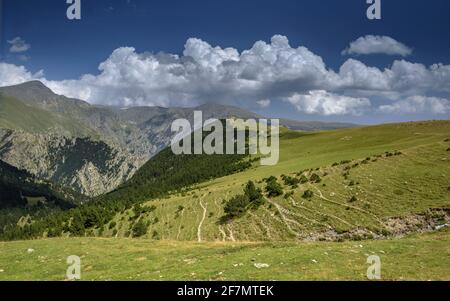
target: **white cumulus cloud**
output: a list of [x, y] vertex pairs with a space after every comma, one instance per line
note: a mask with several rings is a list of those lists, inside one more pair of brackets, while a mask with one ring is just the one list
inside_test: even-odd
[[311, 91], [307, 94], [295, 94], [285, 99], [289, 102], [299, 111], [309, 114], [318, 114], [327, 116], [332, 115], [361, 115], [371, 107], [370, 99], [364, 98], [356, 98], [333, 94], [323, 90], [319, 90], [315, 91]]
[[450, 102], [448, 99], [436, 97], [415, 96], [411, 96], [403, 100], [397, 101], [391, 104], [387, 105], [380, 106], [379, 111], [386, 113], [409, 114], [431, 113], [434, 114], [445, 114], [450, 113]]
[[9, 42], [7, 43], [11, 45], [9, 51], [12, 53], [20, 53], [28, 51], [31, 47], [29, 43], [28, 45], [21, 37], [15, 37], [14, 39], [6, 41]]
[[345, 49], [342, 53], [344, 55], [350, 55], [354, 54], [361, 55], [377, 54], [398, 55], [405, 57], [411, 55], [413, 51], [412, 49], [400, 42], [388, 36], [367, 35], [358, 39], [350, 43], [349, 47]]
[[42, 70], [37, 73], [33, 74], [26, 69], [25, 67], [21, 66], [17, 66], [12, 64], [2, 63], [0, 61], [0, 86], [7, 86], [19, 84], [36, 79], [42, 79], [43, 75]]
[[[269, 42], [258, 41], [249, 49], [239, 52], [236, 48], [215, 46], [196, 38], [191, 38], [186, 41], [183, 54], [137, 52], [133, 47], [122, 47], [115, 50], [99, 65], [97, 74], [86, 74], [77, 79], [70, 79], [57, 81], [45, 79], [41, 73], [34, 74], [23, 67], [0, 62], [0, 86], [16, 84], [33, 79], [40, 79], [56, 93], [85, 100], [94, 104], [124, 106], [192, 106], [208, 102], [217, 102], [251, 107], [258, 106], [263, 108], [280, 100], [286, 100], [300, 111], [310, 114], [333, 115], [341, 115], [346, 114], [359, 115], [370, 110], [371, 105], [377, 107], [374, 98], [382, 98], [394, 103], [419, 95], [427, 95], [431, 97], [450, 97], [450, 65], [436, 64], [429, 66], [404, 60], [395, 60], [389, 68], [382, 69], [369, 66], [356, 59], [349, 59], [336, 71], [328, 68], [322, 58], [303, 46], [295, 47], [291, 46], [287, 37], [275, 34]], [[389, 113], [395, 111], [384, 108], [382, 112]]]

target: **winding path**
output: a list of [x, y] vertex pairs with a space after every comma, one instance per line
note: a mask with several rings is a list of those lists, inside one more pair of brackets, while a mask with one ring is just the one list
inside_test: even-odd
[[199, 203], [203, 210], [203, 215], [202, 219], [199, 224], [197, 232], [198, 242], [202, 242], [202, 238], [201, 231], [202, 226], [206, 217], [207, 209], [208, 208], [204, 206], [202, 202], [202, 199], [200, 199]]

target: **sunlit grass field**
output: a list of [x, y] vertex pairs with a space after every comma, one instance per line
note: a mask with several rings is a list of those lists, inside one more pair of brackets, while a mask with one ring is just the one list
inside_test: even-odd
[[[306, 134], [284, 130], [281, 139], [281, 160], [277, 166], [259, 166], [247, 171], [208, 182], [182, 194], [175, 194], [166, 199], [148, 201], [145, 206], [156, 206], [155, 210], [140, 217], [150, 224], [146, 238], [169, 240], [200, 241], [275, 241], [294, 240], [310, 233], [323, 232], [331, 229], [342, 231], [363, 228], [376, 232], [384, 231], [386, 219], [426, 213], [429, 208], [450, 208], [450, 154], [447, 150], [450, 146], [450, 142], [446, 141], [450, 135], [450, 122], [446, 121], [398, 124]], [[304, 169], [314, 169], [304, 173], [308, 176], [315, 172], [322, 177], [321, 183], [305, 183], [294, 189], [284, 185], [284, 192], [292, 191], [292, 196], [286, 199], [282, 196], [270, 199], [257, 210], [251, 210], [243, 217], [222, 225], [219, 221], [223, 214], [224, 202], [237, 194], [242, 193], [243, 187], [248, 180], [256, 181], [260, 187], [264, 188], [263, 178], [277, 176], [282, 184], [281, 174], [293, 176]], [[102, 236], [130, 236], [130, 229], [135, 221], [132, 209], [115, 216], [116, 227], [106, 227]], [[315, 193], [311, 199], [301, 198], [307, 188]], [[391, 152], [400, 151], [401, 155], [386, 157], [385, 151]], [[331, 166], [343, 160], [352, 160], [347, 164]], [[358, 199], [354, 202], [349, 202], [353, 195]], [[342, 175], [349, 169], [347, 179]]]
[[[81, 256], [81, 280], [367, 280], [368, 256], [377, 254], [381, 259], [381, 280], [450, 280], [450, 231], [444, 230], [437, 233], [418, 235], [400, 239], [373, 241], [334, 243], [321, 242], [317, 243], [288, 243], [210, 242], [206, 243], [161, 241], [118, 238], [68, 238], [0, 243], [0, 280], [65, 280], [68, 266], [66, 260], [69, 255]], [[258, 264], [267, 264], [262, 268], [257, 268]]]
[[[280, 162], [275, 166], [256, 166], [244, 172], [207, 182], [181, 193], [172, 194], [169, 198], [148, 201], [144, 205], [155, 209], [136, 217], [131, 209], [117, 214], [112, 223], [89, 234], [94, 237], [49, 239], [0, 243], [0, 280], [65, 280], [66, 256], [75, 255], [82, 257], [82, 280], [366, 280], [367, 256], [378, 255], [382, 261], [382, 280], [450, 280], [450, 231], [418, 226], [416, 230], [400, 235], [383, 235], [367, 239], [339, 242], [318, 241], [318, 236], [328, 232], [344, 233], [362, 229], [368, 233], [389, 233], [388, 222], [392, 218], [406, 219], [413, 216], [430, 214], [431, 209], [450, 209], [450, 121], [421, 122], [385, 125], [305, 134], [283, 130], [280, 141]], [[267, 198], [267, 202], [256, 210], [250, 210], [242, 217], [226, 223], [220, 223], [225, 202], [242, 191], [247, 180], [255, 181], [259, 187], [264, 188], [263, 179], [273, 175], [282, 183], [282, 175], [298, 176], [300, 172], [309, 177], [315, 172], [321, 176], [321, 183], [305, 183], [293, 188], [283, 184], [284, 191], [293, 193], [288, 197]], [[131, 229], [138, 219], [149, 223], [148, 232], [140, 239], [131, 239]], [[315, 195], [307, 199], [302, 197], [305, 190], [311, 190]], [[386, 151], [398, 155], [387, 156]], [[258, 263], [267, 267], [256, 268]]]

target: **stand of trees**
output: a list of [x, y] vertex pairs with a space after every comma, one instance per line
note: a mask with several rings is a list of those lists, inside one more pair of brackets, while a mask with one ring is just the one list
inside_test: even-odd
[[[31, 221], [22, 227], [12, 223], [3, 226], [0, 230], [0, 239], [4, 240], [27, 239], [39, 238], [45, 235], [55, 237], [65, 233], [74, 236], [84, 236], [88, 233], [92, 233], [91, 229], [101, 229], [107, 225], [117, 213], [122, 212], [139, 204], [152, 199], [165, 197], [172, 192], [178, 192], [188, 188], [193, 185], [216, 178], [243, 171], [251, 167], [253, 162], [259, 159], [250, 159], [248, 155], [174, 155], [169, 146], [150, 160], [128, 181], [115, 190], [77, 207], [63, 211], [59, 210], [51, 212], [43, 216], [33, 216]], [[139, 225], [133, 235], [139, 236], [143, 227]], [[204, 137], [209, 133], [205, 132]]]

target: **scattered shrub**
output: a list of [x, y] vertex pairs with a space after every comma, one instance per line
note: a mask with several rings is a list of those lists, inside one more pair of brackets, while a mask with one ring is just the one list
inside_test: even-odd
[[287, 199], [293, 196], [294, 194], [294, 192], [292, 191], [285, 193], [284, 198]]
[[133, 226], [132, 231], [133, 237], [140, 237], [146, 234], [147, 233], [148, 225], [148, 224], [141, 220], [140, 220]]
[[114, 221], [112, 221], [109, 226], [109, 229], [112, 229], [116, 227], [117, 223]]
[[248, 197], [249, 201], [254, 207], [257, 206], [261, 205], [264, 201], [264, 197], [263, 197], [261, 189], [257, 188], [254, 183], [255, 182], [249, 181], [246, 185], [244, 189], [244, 194]]
[[321, 177], [318, 175], [319, 174], [313, 173], [310, 178], [310, 182], [315, 183], [320, 183], [322, 181]]
[[223, 211], [225, 212], [227, 217], [231, 218], [240, 217], [244, 215], [245, 214], [250, 203], [248, 197], [245, 195], [239, 195], [232, 197], [226, 204]]
[[303, 193], [302, 197], [306, 199], [312, 198], [314, 194], [313, 191], [309, 190], [307, 190]]
[[352, 196], [349, 201], [350, 202], [352, 203], [358, 201], [357, 197], [356, 196]]
[[281, 186], [277, 181], [275, 177], [275, 180], [268, 181], [265, 190], [268, 196], [271, 197], [276, 197], [282, 195], [283, 195], [283, 190]]
[[304, 184], [308, 182], [308, 178], [304, 175], [301, 175], [300, 179], [299, 180], [301, 184]]
[[289, 176], [282, 176], [283, 180], [285, 185], [290, 186], [294, 186], [299, 184], [300, 182], [300, 180], [296, 178]]
[[237, 218], [242, 216], [246, 213], [249, 208], [257, 208], [263, 204], [265, 200], [260, 189], [255, 186], [254, 182], [250, 181], [246, 185], [244, 189], [244, 194], [235, 196], [225, 203], [224, 210], [225, 216], [221, 218], [222, 222], [226, 221], [230, 219]]

